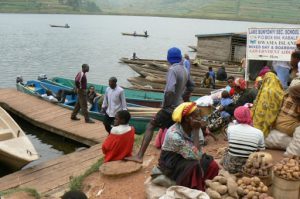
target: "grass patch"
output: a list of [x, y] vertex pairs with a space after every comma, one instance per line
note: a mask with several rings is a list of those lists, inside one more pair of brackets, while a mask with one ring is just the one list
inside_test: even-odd
[[10, 189], [5, 191], [1, 191], [0, 194], [0, 196], [9, 195], [19, 192], [25, 192], [36, 198], [36, 199], [40, 199], [41, 197], [39, 193], [34, 189], [30, 188], [17, 188], [13, 189]]
[[141, 146], [144, 134], [140, 135], [137, 135], [136, 133], [134, 140], [134, 149], [139, 149]]
[[[91, 174], [98, 171], [100, 166], [101, 166], [104, 160], [104, 157], [102, 157], [87, 170], [86, 169], [85, 173], [79, 176], [72, 178], [72, 179], [69, 186], [70, 190], [82, 190], [82, 183], [85, 178]], [[139, 149], [141, 145], [143, 139], [143, 135], [135, 135], [135, 140], [134, 147], [135, 149]], [[157, 133], [154, 133], [154, 138], [156, 134]]]
[[72, 178], [71, 182], [70, 180], [70, 186], [69, 184], [70, 190], [82, 190], [83, 186], [82, 188], [82, 183], [85, 178], [91, 174], [99, 170], [99, 167], [102, 165], [104, 158], [102, 157], [87, 170], [86, 169], [85, 173], [79, 176]]

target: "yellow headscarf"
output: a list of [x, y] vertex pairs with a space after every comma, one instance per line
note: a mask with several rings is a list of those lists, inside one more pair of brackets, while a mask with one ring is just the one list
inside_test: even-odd
[[176, 107], [174, 111], [173, 110], [172, 118], [174, 122], [179, 123], [180, 123], [183, 117], [189, 115], [194, 112], [197, 108], [197, 106], [195, 102], [185, 102]]

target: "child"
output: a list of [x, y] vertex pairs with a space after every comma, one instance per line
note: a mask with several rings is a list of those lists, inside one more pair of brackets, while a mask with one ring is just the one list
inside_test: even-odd
[[214, 81], [212, 77], [211, 77], [209, 72], [207, 72], [201, 83], [201, 87], [206, 88], [213, 88], [214, 86]]
[[134, 137], [135, 131], [134, 127], [129, 126], [130, 114], [127, 110], [123, 110], [116, 113], [114, 124], [115, 126], [112, 128], [110, 133], [104, 142], [102, 146], [102, 150], [104, 155], [105, 155], [105, 159], [104, 162], [107, 162], [116, 160], [120, 160], [124, 159], [124, 158], [132, 155], [132, 151], [134, 142]]
[[[228, 91], [226, 91], [226, 90], [222, 92], [222, 98], [220, 104], [221, 102], [221, 106], [227, 106], [233, 103], [233, 100], [231, 99], [229, 94]], [[231, 115], [225, 111], [221, 111], [221, 114], [220, 114], [223, 119], [230, 118]]]

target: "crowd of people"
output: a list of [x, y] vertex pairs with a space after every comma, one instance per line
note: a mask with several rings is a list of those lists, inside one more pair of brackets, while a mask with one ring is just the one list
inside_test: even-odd
[[[132, 157], [132, 150], [134, 142], [134, 128], [129, 126], [130, 114], [127, 110], [126, 101], [123, 89], [117, 85], [117, 79], [113, 77], [109, 79], [109, 86], [105, 93], [102, 110], [105, 115], [104, 125], [106, 130], [109, 134], [102, 147], [102, 151], [105, 155], [105, 162], [124, 159], [141, 163], [152, 138], [156, 128], [160, 128], [162, 133], [159, 138], [163, 140], [158, 145], [162, 149], [157, 167], [165, 176], [180, 185], [195, 189], [204, 190], [204, 183], [206, 179], [211, 179], [217, 175], [220, 168], [212, 156], [203, 152], [204, 144], [203, 140], [205, 135], [210, 135], [217, 131], [224, 131], [228, 141], [228, 145], [221, 162], [222, 167], [232, 173], [239, 173], [251, 153], [269, 148], [284, 149], [286, 155], [300, 155], [300, 121], [300, 79], [297, 75], [300, 61], [300, 51], [296, 50], [291, 54], [290, 69], [290, 76], [292, 81], [286, 85], [279, 77], [280, 70], [275, 71], [276, 65], [263, 68], [260, 72], [253, 88], [249, 88], [246, 81], [242, 78], [227, 77], [225, 67], [221, 67], [216, 76], [211, 66], [202, 81], [214, 88], [215, 79], [227, 80], [228, 84], [222, 91], [218, 107], [205, 119], [200, 116], [200, 110], [195, 102], [189, 102], [189, 98], [195, 86], [190, 75], [191, 64], [188, 55], [182, 56], [180, 49], [174, 47], [168, 50], [167, 59], [170, 65], [166, 78], [164, 97], [161, 108], [147, 126], [140, 149]], [[75, 77], [78, 99], [71, 117], [72, 121], [78, 119], [76, 115], [81, 107], [86, 123], [91, 123], [87, 110], [87, 100], [91, 103], [96, 96], [94, 93], [92, 98], [86, 96], [87, 79], [85, 73], [89, 71], [88, 65], [82, 65], [82, 71]]]

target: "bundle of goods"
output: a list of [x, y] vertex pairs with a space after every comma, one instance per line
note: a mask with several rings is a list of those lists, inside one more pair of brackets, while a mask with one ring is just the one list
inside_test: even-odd
[[238, 186], [235, 180], [235, 177], [230, 175], [229, 173], [223, 170], [221, 170], [218, 176], [217, 176], [212, 180], [207, 180], [205, 181], [207, 188], [206, 187], [206, 192], [210, 197], [212, 199], [236, 199], [238, 198], [238, 194], [237, 192]]
[[273, 197], [267, 195], [268, 189], [268, 187], [264, 185], [264, 183], [257, 177], [253, 177], [251, 178], [247, 177], [243, 177], [237, 181], [238, 187], [237, 192], [239, 196], [239, 198], [248, 199], [273, 199]]
[[258, 152], [251, 154], [243, 168], [243, 172], [248, 176], [254, 177], [252, 176], [258, 176], [263, 182], [265, 184], [268, 186], [272, 183], [272, 168], [273, 164], [270, 162], [272, 162], [272, 158], [270, 154], [261, 152]]
[[279, 177], [286, 180], [296, 180], [296, 181], [300, 180], [300, 164], [299, 166], [300, 161], [299, 157], [293, 156], [295, 157], [289, 158], [285, 158], [275, 165], [273, 169], [274, 170], [274, 174]]

